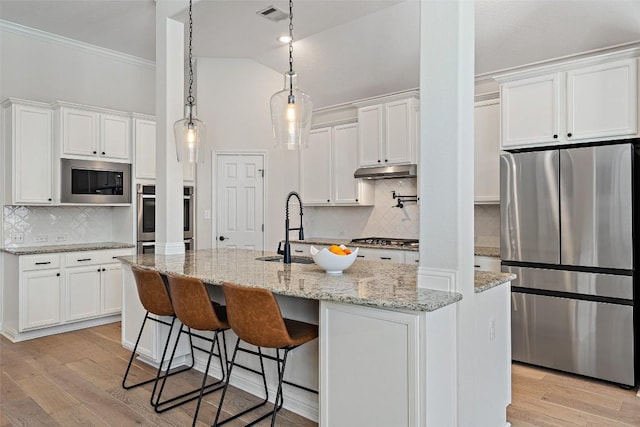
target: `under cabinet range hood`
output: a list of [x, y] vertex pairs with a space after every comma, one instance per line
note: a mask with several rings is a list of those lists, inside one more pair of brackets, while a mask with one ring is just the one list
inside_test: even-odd
[[373, 179], [405, 178], [413, 178], [417, 177], [417, 164], [408, 164], [405, 165], [379, 166], [358, 168], [354, 174], [354, 178]]

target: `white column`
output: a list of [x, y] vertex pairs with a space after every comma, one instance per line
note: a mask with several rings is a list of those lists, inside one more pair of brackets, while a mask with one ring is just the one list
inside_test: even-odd
[[420, 172], [421, 179], [420, 192], [420, 264], [417, 281], [420, 287], [454, 291], [463, 294], [463, 300], [456, 305], [457, 340], [457, 426], [474, 426], [475, 396], [474, 379], [475, 371], [473, 321], [474, 315], [473, 227], [473, 178], [474, 24], [474, 2], [466, 0], [445, 0], [441, 1], [421, 1], [420, 69], [421, 137]]
[[157, 134], [156, 149], [156, 241], [155, 252], [165, 254], [175, 254], [184, 253], [183, 230], [183, 200], [182, 185], [183, 179], [182, 166], [177, 160], [173, 129], [173, 123], [184, 115], [184, 23], [169, 18], [179, 10], [185, 8], [183, 4], [168, 0], [156, 0], [156, 130]]

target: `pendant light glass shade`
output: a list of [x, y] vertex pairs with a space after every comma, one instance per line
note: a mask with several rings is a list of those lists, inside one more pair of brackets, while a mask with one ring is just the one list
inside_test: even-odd
[[200, 148], [205, 141], [206, 133], [206, 125], [196, 117], [195, 99], [193, 95], [193, 69], [192, 52], [193, 30], [192, 7], [192, 0], [189, 0], [189, 35], [188, 56], [189, 78], [188, 96], [186, 100], [185, 113], [184, 118], [179, 120], [174, 123], [174, 133], [178, 163], [185, 160], [195, 164], [198, 161]]
[[270, 101], [273, 131], [275, 142], [275, 147], [292, 150], [308, 146], [308, 140], [311, 122], [312, 104], [311, 98], [305, 93], [298, 89], [297, 76], [293, 69], [293, 0], [289, 0], [289, 36], [288, 40], [289, 48], [289, 69], [284, 75], [284, 89], [274, 94]]
[[305, 93], [298, 89], [297, 80], [297, 75], [294, 71], [285, 73], [284, 89], [272, 95], [270, 102], [272, 119], [273, 131], [275, 142], [275, 147], [292, 150], [302, 147], [308, 147], [308, 137], [311, 123], [312, 103], [311, 98]]
[[196, 106], [187, 104], [185, 107], [185, 118], [179, 120], [174, 123], [174, 134], [176, 143], [177, 157], [179, 162], [184, 161], [194, 163], [198, 162], [200, 149], [206, 137], [206, 127], [205, 123], [198, 119], [195, 114], [196, 110]]

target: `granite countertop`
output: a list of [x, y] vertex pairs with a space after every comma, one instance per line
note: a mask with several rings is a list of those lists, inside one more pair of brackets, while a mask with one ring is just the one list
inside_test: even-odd
[[480, 293], [497, 286], [511, 281], [515, 279], [517, 275], [510, 273], [502, 273], [496, 272], [474, 270], [474, 289], [475, 293]]
[[313, 238], [305, 238], [305, 240], [290, 240], [290, 243], [313, 245], [330, 245], [334, 244], [339, 245], [344, 245], [350, 247], [357, 247], [379, 249], [386, 249], [397, 250], [412, 251], [416, 252], [420, 250], [417, 245], [413, 246], [409, 245], [404, 246], [402, 245], [389, 245], [371, 244], [359, 242], [353, 242], [349, 239], [312, 237]]
[[[343, 244], [349, 247], [358, 247], [378, 249], [385, 249], [411, 251], [418, 252], [419, 250], [419, 246], [386, 245], [359, 243], [353, 243], [350, 239], [338, 238], [311, 237], [304, 240], [290, 240], [290, 243], [313, 245], [320, 245]], [[474, 249], [474, 255], [500, 258], [500, 248], [491, 247], [475, 246]]]
[[226, 281], [253, 287], [265, 288], [277, 294], [310, 299], [332, 301], [383, 308], [405, 309], [416, 311], [433, 311], [463, 299], [459, 293], [417, 288], [417, 266], [377, 261], [358, 260], [341, 275], [329, 275], [315, 264], [293, 264], [285, 265], [280, 262], [268, 262], [256, 260], [257, 257], [274, 254], [259, 251], [228, 249], [212, 249], [208, 250], [190, 251], [179, 255], [141, 254], [117, 258], [125, 263], [149, 268], [164, 273], [171, 273], [198, 278], [209, 284], [219, 285]]
[[500, 248], [492, 247], [475, 246], [474, 249], [474, 255], [478, 256], [482, 256], [500, 258]]
[[136, 246], [128, 243], [110, 242], [100, 242], [96, 243], [84, 243], [78, 244], [56, 245], [6, 248], [0, 249], [0, 251], [6, 252], [15, 255], [25, 255], [44, 254], [66, 252], [71, 252], [95, 250], [122, 249], [123, 248], [133, 248]]

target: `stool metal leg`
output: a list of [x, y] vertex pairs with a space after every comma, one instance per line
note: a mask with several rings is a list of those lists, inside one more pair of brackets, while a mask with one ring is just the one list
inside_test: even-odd
[[[197, 419], [202, 399], [205, 393], [204, 392], [207, 379], [212, 357], [214, 353], [216, 342], [218, 346], [218, 352], [220, 358], [222, 373], [222, 380], [213, 384], [219, 384], [225, 380], [225, 370], [222, 361], [220, 345], [220, 341], [218, 338], [218, 331], [216, 331], [212, 343], [206, 366], [204, 373], [196, 408], [193, 418], [192, 427], [196, 426]], [[223, 387], [221, 386], [215, 389], [215, 391]], [[223, 334], [224, 337], [224, 331]]]
[[150, 313], [147, 311], [144, 318], [128, 363], [128, 365], [122, 380], [122, 387], [126, 390], [132, 389], [132, 388], [150, 383], [155, 381], [157, 384], [157, 381], [160, 376], [162, 365], [161, 363], [155, 377], [132, 385], [126, 385], [126, 381], [131, 368], [132, 364], [137, 352], [137, 350], [147, 319], [170, 326], [170, 331], [163, 351], [162, 360], [164, 360], [168, 347], [169, 342], [173, 329], [176, 318], [172, 317], [171, 323], [149, 317]]
[[271, 427], [275, 427], [275, 421], [277, 413], [282, 407], [283, 403], [283, 385], [284, 375], [288, 353], [289, 353], [289, 349], [284, 349], [284, 355], [282, 361], [282, 366], [280, 366], [279, 350], [276, 348], [276, 358], [278, 359], [277, 366], [278, 364], [279, 378], [278, 389], [274, 403], [274, 407], [272, 415], [271, 423]]
[[[227, 423], [268, 403], [269, 396], [261, 348], [258, 346], [258, 351], [260, 362], [261, 372], [239, 365], [238, 366], [256, 373], [261, 374], [265, 390], [265, 397], [264, 401], [249, 408], [224, 420], [220, 421], [219, 420], [223, 405], [224, 400], [229, 384], [233, 367], [237, 364], [235, 362], [238, 351], [248, 351], [243, 349], [239, 348], [240, 343], [240, 339], [238, 338], [235, 345], [233, 355], [227, 371], [227, 377], [220, 400], [213, 426], [216, 427]], [[264, 416], [246, 426], [249, 426], [254, 424], [262, 419], [267, 418]]]
[[[172, 375], [192, 369], [195, 364], [194, 350], [193, 343], [190, 333], [189, 332], [189, 337], [191, 353], [191, 363], [190, 365], [173, 372], [171, 372], [171, 368], [179, 342], [180, 338], [184, 332], [182, 323], [178, 331], [178, 336], [174, 345], [165, 374], [162, 379], [161, 385], [157, 395], [156, 392], [158, 382], [155, 383], [152, 392], [150, 400], [150, 404], [155, 408], [156, 412], [163, 412], [173, 407], [174, 406], [162, 409], [158, 409], [163, 405], [176, 400], [181, 396], [168, 400], [164, 402], [160, 402], [160, 400], [167, 378]], [[164, 352], [163, 354], [161, 366], [165, 357]], [[170, 342], [169, 337], [168, 336], [166, 346]]]
[[[200, 395], [210, 394], [222, 388], [223, 386], [225, 371], [222, 359], [221, 349], [217, 335], [219, 331], [215, 331], [213, 340], [211, 340], [212, 344], [210, 355], [214, 354], [214, 348], [217, 341], [218, 345], [218, 356], [220, 363], [222, 374], [222, 379], [200, 388], [189, 391], [159, 403], [160, 396], [163, 392], [167, 377], [172, 374], [168, 374], [163, 377], [158, 396], [154, 408], [157, 413], [161, 413], [188, 402], [198, 399]], [[167, 371], [169, 371], [171, 364], [181, 336], [184, 332], [183, 329], [185, 326], [181, 324], [180, 333], [174, 347]], [[194, 361], [194, 348], [202, 349], [193, 345], [191, 329], [187, 327], [187, 332], [190, 342], [192, 354], [192, 368]], [[203, 382], [206, 383], [208, 367], [204, 374]], [[207, 338], [200, 336], [200, 338], [207, 339]]]

